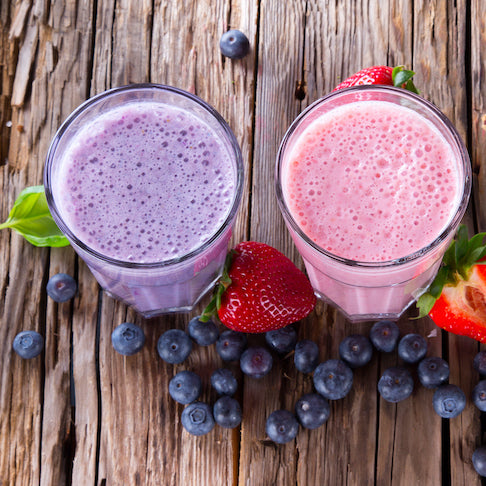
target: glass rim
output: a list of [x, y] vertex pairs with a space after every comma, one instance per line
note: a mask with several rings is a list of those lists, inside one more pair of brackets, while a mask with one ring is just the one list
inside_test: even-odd
[[[46, 157], [44, 172], [44, 188], [49, 209], [57, 225], [64, 235], [83, 251], [100, 261], [124, 268], [144, 269], [168, 267], [188, 261], [206, 250], [225, 233], [230, 226], [236, 215], [242, 198], [244, 178], [244, 167], [241, 149], [233, 132], [225, 120], [216, 109], [196, 95], [172, 86], [154, 83], [136, 83], [118, 87], [111, 88], [91, 97], [78, 106], [64, 121], [56, 132], [50, 144]], [[64, 134], [75, 120], [92, 106], [107, 98], [118, 94], [133, 91], [161, 91], [171, 93], [194, 102], [215, 118], [222, 129], [232, 150], [228, 152], [235, 162], [236, 181], [234, 194], [230, 209], [225, 219], [215, 232], [203, 243], [193, 250], [181, 256], [165, 260], [152, 262], [132, 262], [111, 257], [95, 250], [81, 240], [75, 235], [64, 221], [59, 212], [51, 188], [51, 170], [58, 146]]]
[[[398, 87], [379, 85], [362, 85], [342, 89], [337, 91], [333, 91], [313, 102], [298, 115], [286, 131], [278, 149], [275, 168], [275, 185], [277, 201], [285, 220], [295, 233], [307, 244], [320, 254], [346, 266], [365, 268], [388, 268], [409, 263], [431, 252], [441, 244], [458, 226], [466, 210], [469, 200], [472, 184], [472, 170], [468, 152], [457, 130], [447, 116], [438, 109], [434, 104], [414, 93]], [[377, 262], [354, 260], [337, 255], [321, 247], [305, 234], [292, 216], [284, 198], [280, 178], [284, 152], [293, 134], [303, 120], [309, 113], [328, 100], [358, 91], [380, 91], [393, 93], [403, 98], [407, 98], [429, 110], [447, 130], [450, 134], [452, 139], [449, 145], [456, 148], [459, 153], [464, 173], [464, 182], [462, 195], [453, 216], [447, 225], [435, 239], [427, 245], [407, 255], [394, 259]]]

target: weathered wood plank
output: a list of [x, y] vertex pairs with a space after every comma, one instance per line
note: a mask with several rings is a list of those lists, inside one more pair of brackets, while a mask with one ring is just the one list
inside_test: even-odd
[[470, 152], [472, 157], [473, 169], [476, 176], [474, 180], [474, 205], [479, 231], [486, 231], [486, 161], [484, 156], [486, 147], [486, 89], [484, 81], [484, 74], [486, 70], [486, 59], [484, 51], [484, 46], [486, 42], [486, 7], [484, 3], [479, 0], [471, 2], [471, 101], [472, 127]]
[[[40, 485], [67, 484], [71, 458], [68, 454], [70, 439], [72, 432], [72, 426], [70, 396], [70, 368], [72, 307], [71, 303], [56, 304], [48, 298], [45, 332], [45, 370], [42, 425], [41, 470]], [[52, 275], [61, 272], [73, 275], [74, 261], [74, 253], [70, 247], [51, 252], [50, 266]]]
[[[441, 2], [420, 2], [415, 4], [416, 10], [414, 30], [415, 30], [414, 63], [418, 78], [422, 80], [426, 97], [434, 103], [448, 116], [459, 132], [463, 139], [467, 141], [468, 120], [466, 90], [467, 83], [466, 46], [466, 2], [458, 2], [454, 5]], [[443, 474], [450, 474], [450, 479], [452, 484], [480, 484], [480, 479], [471, 466], [470, 460], [473, 450], [472, 446], [480, 432], [478, 413], [469, 401], [468, 405], [459, 418], [450, 420], [450, 473], [445, 470]], [[470, 356], [475, 354], [473, 350], [478, 345], [471, 340], [448, 335], [448, 356], [451, 372], [450, 383], [460, 384], [467, 396], [471, 396], [473, 377], [475, 373], [472, 368]], [[435, 83], [433, 79], [441, 79], [440, 84]]]
[[[280, 140], [289, 123], [300, 112], [300, 101], [294, 97], [295, 84], [302, 74], [305, 15], [305, 2], [268, 2], [260, 3], [258, 58], [258, 69], [255, 74], [256, 80], [255, 136], [252, 159], [251, 216], [250, 239], [264, 242], [277, 248], [288, 255], [292, 255], [290, 240], [287, 234], [274, 197], [267, 197], [274, 186], [273, 171], [276, 153]], [[294, 453], [295, 444], [276, 445], [267, 439], [265, 431], [266, 418], [274, 411], [281, 408], [293, 410], [295, 395], [288, 393], [288, 388], [297, 386], [293, 359], [283, 363], [275, 360], [271, 373], [259, 380], [245, 379], [243, 403], [244, 416], [241, 431], [241, 440], [239, 485], [256, 484], [295, 484], [298, 459]], [[282, 380], [285, 373], [290, 379]]]
[[75, 409], [71, 413], [73, 417], [75, 429], [73, 438], [75, 450], [70, 450], [72, 457], [72, 473], [66, 484], [81, 484], [85, 482], [93, 485], [98, 472], [98, 434], [100, 417], [99, 404], [99, 389], [97, 343], [98, 315], [98, 296], [99, 288], [97, 283], [84, 263], [80, 262], [77, 273], [78, 281], [78, 294], [74, 302], [72, 325], [72, 389], [69, 390], [74, 402], [69, 404]]
[[[2, 311], [3, 333], [2, 340], [6, 358], [3, 376], [11, 376], [14, 381], [1, 386], [2, 394], [7, 394], [2, 399], [2, 428], [7, 427], [8, 433], [2, 430], [1, 438], [8, 441], [1, 449], [8, 452], [3, 457], [0, 477], [10, 484], [35, 484], [65, 481], [65, 465], [62, 457], [63, 445], [71, 421], [67, 414], [65, 389], [68, 382], [70, 327], [63, 327], [69, 320], [65, 313], [57, 317], [51, 311], [47, 322], [45, 311], [45, 294], [47, 250], [36, 249], [16, 235], [4, 231], [2, 237], [8, 238], [10, 252], [4, 261], [9, 274], [2, 272], [2, 280], [7, 284], [2, 294], [5, 298]], [[51, 124], [45, 124], [42, 110], [38, 110], [38, 97], [30, 76], [34, 64], [42, 55], [42, 49], [36, 48], [46, 27], [36, 15], [36, 10], [30, 10], [29, 22], [18, 22], [11, 33], [19, 38], [19, 59], [15, 58], [16, 50], [12, 49], [10, 53], [13, 57], [7, 60], [7, 72], [17, 63], [16, 84], [11, 93], [10, 104], [22, 106], [22, 110], [15, 109], [11, 111], [12, 123], [8, 162], [2, 173], [5, 188], [3, 201], [11, 207], [20, 190], [26, 186], [41, 183], [43, 162], [46, 147], [52, 135]], [[10, 350], [15, 333], [26, 329], [36, 329], [46, 337], [46, 353], [35, 359], [20, 364]], [[44, 136], [36, 139], [32, 138], [31, 127], [41, 125]], [[42, 458], [50, 458], [47, 467], [42, 467]], [[44, 410], [44, 404], [51, 405], [53, 399], [56, 407]]]

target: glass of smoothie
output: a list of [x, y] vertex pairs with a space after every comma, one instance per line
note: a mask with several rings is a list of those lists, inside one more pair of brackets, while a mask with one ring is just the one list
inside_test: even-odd
[[228, 247], [232, 226], [242, 194], [243, 180], [243, 165], [241, 152], [234, 135], [222, 117], [209, 105], [194, 95], [172, 87], [152, 84], [141, 84], [112, 89], [90, 99], [73, 112], [58, 130], [48, 152], [44, 175], [45, 191], [50, 210], [55, 221], [106, 292], [132, 306], [146, 317], [173, 312], [190, 310], [213, 285], [221, 273]]
[[276, 188], [279, 205], [290, 233], [304, 261], [308, 275], [317, 295], [338, 308], [351, 321], [397, 319], [426, 288], [435, 276], [442, 258], [465, 212], [471, 189], [471, 168], [467, 151], [453, 125], [435, 106], [416, 95], [400, 88], [377, 86], [361, 86], [331, 93], [308, 107], [292, 124], [285, 135], [278, 153], [276, 167]]

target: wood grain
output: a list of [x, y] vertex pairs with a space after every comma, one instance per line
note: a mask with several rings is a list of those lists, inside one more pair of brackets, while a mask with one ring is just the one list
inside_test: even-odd
[[[482, 441], [481, 417], [470, 401], [459, 418], [443, 422], [432, 410], [432, 391], [416, 385], [412, 398], [396, 405], [381, 400], [375, 385], [383, 370], [400, 363], [396, 353], [374, 356], [368, 367], [354, 371], [354, 388], [346, 398], [332, 403], [330, 420], [317, 431], [301, 430], [295, 441], [277, 447], [265, 435], [265, 419], [277, 408], [292, 410], [299, 396], [313, 390], [312, 376], [296, 372], [291, 355], [276, 362], [270, 374], [259, 380], [242, 377], [237, 364], [223, 363], [213, 347], [195, 347], [185, 365], [166, 365], [156, 354], [157, 338], [171, 327], [186, 329], [189, 318], [201, 310], [207, 299], [192, 314], [143, 319], [102, 292], [85, 264], [68, 248], [48, 250], [30, 247], [17, 233], [0, 230], [0, 385], [0, 485], [214, 485], [412, 485], [481, 485], [471, 463], [472, 452]], [[241, 146], [246, 171], [243, 199], [231, 241], [252, 239], [272, 244], [304, 268], [280, 215], [273, 190], [274, 166], [279, 143], [292, 120], [310, 103], [332, 90], [339, 81], [361, 68], [372, 64], [407, 65], [416, 71], [415, 80], [424, 97], [436, 104], [451, 120], [468, 145], [474, 170], [473, 197], [465, 220], [471, 229], [486, 230], [485, 179], [486, 124], [484, 75], [486, 71], [486, 7], [481, 0], [449, 2], [436, 1], [320, 0], [200, 0], [85, 1], [7, 0], [0, 3], [0, 218], [3, 222], [23, 187], [41, 183], [45, 156], [54, 133], [71, 111], [87, 98], [117, 85], [145, 82], [168, 84], [190, 91], [215, 107], [228, 122]], [[181, 409], [168, 395], [168, 381], [179, 369], [193, 369], [202, 375], [204, 387], [202, 399], [212, 404], [217, 397], [209, 384], [211, 371], [223, 365], [235, 370], [240, 384], [237, 396], [244, 410], [241, 428], [231, 431], [217, 427], [206, 438], [191, 437], [180, 424]], [[480, 377], [472, 370], [472, 360], [479, 347], [475, 341], [442, 333], [427, 318], [411, 322], [408, 313], [399, 322], [402, 333], [415, 331], [427, 337], [430, 355], [442, 355], [450, 361], [452, 383], [460, 384], [468, 397]], [[320, 301], [312, 314], [298, 325], [299, 339], [314, 339], [320, 346], [320, 359], [337, 358], [339, 341], [349, 333], [368, 332], [371, 323], [350, 324], [332, 307]], [[129, 358], [116, 354], [111, 347], [111, 331], [123, 321], [134, 321], [143, 327], [147, 340], [142, 352]], [[44, 289], [49, 276], [61, 271], [75, 275], [80, 289], [74, 301], [58, 305], [48, 299]], [[36, 329], [46, 337], [45, 352], [33, 360], [23, 361], [10, 349], [14, 336], [23, 329]], [[251, 54], [236, 62], [222, 57], [218, 45], [221, 34], [229, 28], [241, 29], [250, 38]], [[251, 336], [250, 343], [263, 343], [263, 336]]]

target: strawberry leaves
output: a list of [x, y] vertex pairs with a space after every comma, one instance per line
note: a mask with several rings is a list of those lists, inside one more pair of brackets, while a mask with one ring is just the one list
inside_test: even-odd
[[456, 286], [460, 280], [468, 281], [471, 268], [476, 264], [486, 264], [486, 262], [479, 261], [486, 256], [486, 244], [484, 244], [486, 233], [478, 233], [469, 240], [466, 226], [460, 224], [456, 237], [451, 243], [444, 255], [442, 264], [435, 278], [425, 293], [421, 295], [417, 301], [417, 307], [419, 310], [418, 318], [428, 315], [434, 306], [438, 298], [441, 296], [444, 286]]
[[414, 93], [419, 94], [419, 92], [415, 86], [412, 80], [413, 76], [416, 75], [414, 71], [404, 69], [404, 66], [395, 66], [392, 71], [392, 75], [393, 85], [396, 87], [401, 87], [410, 91]]
[[215, 290], [214, 294], [210, 302], [204, 310], [199, 318], [200, 322], [208, 322], [212, 316], [216, 314], [221, 307], [221, 302], [222, 296], [228, 287], [231, 285], [232, 281], [229, 275], [229, 269], [233, 260], [235, 256], [235, 250], [231, 250], [227, 254], [223, 270], [222, 275]]

